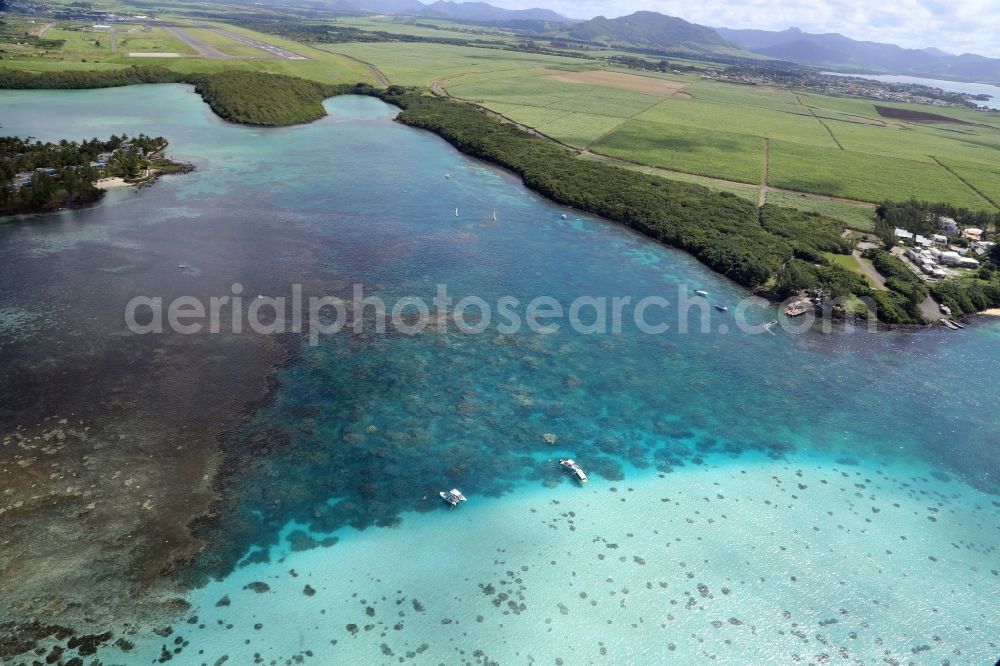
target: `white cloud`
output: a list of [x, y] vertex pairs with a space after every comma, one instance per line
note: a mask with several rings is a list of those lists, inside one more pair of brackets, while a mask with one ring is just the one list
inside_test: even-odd
[[1000, 58], [1000, 5], [997, 0], [898, 0], [891, 3], [881, 3], [868, 0], [543, 0], [492, 0], [492, 4], [509, 8], [546, 7], [574, 18], [588, 18], [598, 15], [613, 17], [629, 14], [638, 10], [649, 10], [680, 17], [699, 24], [721, 27], [779, 30], [794, 26], [809, 32], [838, 32], [854, 39], [898, 44], [910, 48], [936, 47], [952, 53], [973, 53]]

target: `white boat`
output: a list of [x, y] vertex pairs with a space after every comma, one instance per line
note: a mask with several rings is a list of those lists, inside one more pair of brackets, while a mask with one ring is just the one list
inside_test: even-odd
[[570, 470], [578, 481], [581, 483], [587, 483], [587, 476], [578, 464], [573, 459], [560, 459], [559, 464], [565, 468]]
[[439, 494], [442, 499], [453, 507], [457, 506], [461, 502], [467, 501], [467, 498], [457, 489], [453, 489], [449, 491], [440, 491]]
[[791, 305], [785, 309], [785, 314], [789, 317], [797, 317], [805, 314], [808, 310], [805, 303], [800, 302]]
[[459, 217], [459, 210], [457, 207], [454, 212], [454, 216], [457, 217]]
[[450, 173], [447, 173], [445, 176], [446, 179], [450, 179], [451, 177]]
[[564, 214], [561, 215], [561, 219], [563, 220], [567, 220], [568, 219], [568, 215], [564, 213]]
[[707, 291], [703, 290], [695, 290], [694, 293], [695, 295], [707, 298], [709, 295]]
[[497, 216], [496, 211], [494, 208], [492, 215], [492, 221], [497, 221]]

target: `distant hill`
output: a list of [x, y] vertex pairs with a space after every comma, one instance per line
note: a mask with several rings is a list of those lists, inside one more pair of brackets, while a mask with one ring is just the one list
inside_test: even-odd
[[570, 20], [565, 17], [553, 11], [546, 9], [534, 9], [512, 10], [496, 7], [484, 2], [454, 2], [450, 0], [440, 0], [429, 5], [416, 12], [423, 16], [472, 22], [477, 21], [487, 22], [508, 21], [548, 21], [561, 23]]
[[869, 71], [992, 82], [1000, 82], [1000, 60], [988, 58], [972, 54], [952, 55], [936, 48], [920, 49], [908, 49], [891, 44], [853, 40], [837, 33], [817, 34], [807, 33], [795, 28], [782, 31], [742, 30], [720, 28], [716, 31], [721, 37], [747, 50], [771, 57], [803, 64], [855, 71]]
[[660, 50], [682, 47], [694, 51], [713, 51], [732, 48], [731, 44], [711, 28], [691, 23], [683, 19], [648, 11], [640, 11], [627, 16], [611, 19], [600, 16], [590, 20], [571, 25], [563, 31], [563, 35], [574, 39]]
[[348, 0], [349, 4], [353, 5], [355, 8], [374, 12], [392, 14], [405, 14], [418, 13], [424, 9], [425, 5], [418, 0]]

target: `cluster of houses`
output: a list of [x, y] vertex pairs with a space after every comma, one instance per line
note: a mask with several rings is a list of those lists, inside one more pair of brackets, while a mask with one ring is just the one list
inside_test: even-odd
[[[967, 228], [960, 231], [957, 222], [951, 218], [942, 216], [937, 219], [938, 230], [943, 233], [933, 234], [930, 238], [899, 228], [895, 228], [895, 237], [901, 242], [910, 246], [905, 255], [927, 276], [942, 279], [955, 275], [948, 268], [977, 269], [981, 262], [972, 255], [982, 256], [986, 254], [994, 243], [982, 240], [983, 230], [976, 228]], [[969, 241], [968, 246], [950, 245], [949, 236], [958, 236]]]
[[12, 188], [16, 191], [25, 187], [30, 187], [34, 173], [37, 172], [41, 172], [53, 175], [58, 171], [54, 168], [48, 167], [40, 167], [32, 171], [26, 171], [15, 174], [12, 184]]
[[[15, 174], [11, 187], [16, 190], [31, 186], [32, 178], [35, 172], [43, 172], [53, 176], [57, 173], [57, 169], [50, 167], [39, 167], [32, 171], [25, 171]], [[116, 151], [100, 153], [95, 160], [89, 162], [89, 167], [103, 171], [107, 168]], [[132, 149], [132, 141], [124, 141], [119, 149], [127, 151]], [[69, 167], [72, 168], [80, 168], [78, 167]]]

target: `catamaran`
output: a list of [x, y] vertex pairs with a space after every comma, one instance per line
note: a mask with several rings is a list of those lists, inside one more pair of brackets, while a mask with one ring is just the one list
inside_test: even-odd
[[440, 491], [439, 493], [440, 497], [452, 507], [457, 506], [461, 502], [467, 501], [467, 498], [457, 489], [453, 489], [449, 491]]
[[587, 483], [587, 476], [578, 464], [573, 459], [560, 459], [558, 464], [571, 471], [575, 478], [581, 483]]

